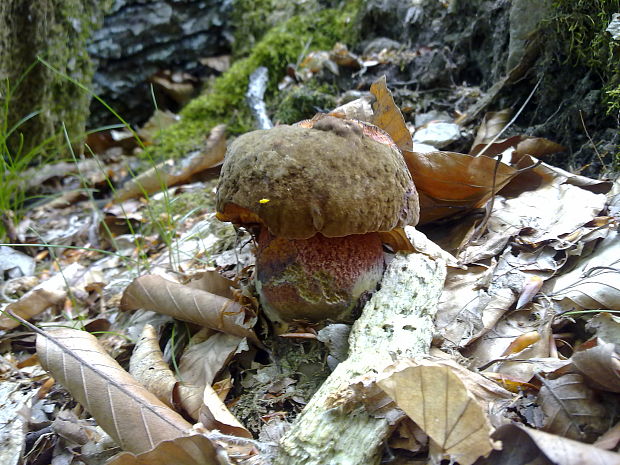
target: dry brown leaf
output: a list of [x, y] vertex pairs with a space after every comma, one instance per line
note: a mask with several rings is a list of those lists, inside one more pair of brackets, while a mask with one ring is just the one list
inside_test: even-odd
[[225, 434], [242, 437], [251, 438], [252, 435], [227, 408], [219, 397], [216, 391], [210, 386], [205, 387], [203, 399], [203, 406], [200, 411], [199, 418], [200, 422], [208, 429], [215, 429], [220, 431]]
[[362, 97], [337, 107], [330, 112], [330, 114], [340, 114], [344, 115], [346, 119], [354, 119], [370, 123], [373, 121], [373, 110], [370, 101], [371, 97]]
[[395, 402], [432, 440], [436, 445], [439, 458], [446, 456], [462, 465], [471, 465], [478, 457], [487, 455], [493, 448], [493, 442], [489, 439], [492, 429], [482, 408], [450, 367], [425, 361], [425, 365], [410, 367], [394, 373], [377, 383]]
[[573, 270], [550, 281], [548, 285], [553, 290], [549, 293], [554, 300], [558, 300], [568, 308], [595, 309], [607, 309], [620, 310], [620, 273], [618, 265], [620, 261], [620, 233], [616, 231], [610, 231], [607, 237], [599, 244], [592, 255], [581, 258]]
[[597, 388], [611, 392], [620, 393], [620, 357], [613, 343], [607, 343], [599, 338], [593, 340], [583, 344], [575, 351], [571, 358], [573, 363], [586, 378]]
[[240, 337], [248, 337], [255, 341], [256, 337], [251, 329], [256, 321], [256, 317], [252, 311], [229, 299], [169, 281], [157, 275], [146, 275], [134, 280], [127, 288], [122, 296], [121, 305], [121, 310], [134, 310], [140, 308], [150, 310]]
[[494, 264], [488, 266], [474, 265], [468, 266], [466, 270], [454, 268], [448, 268], [447, 276], [439, 302], [435, 322], [437, 330], [448, 343], [458, 347], [464, 346], [480, 334], [484, 327], [482, 316], [484, 311], [491, 300], [491, 296], [484, 290], [488, 285], [493, 274]]
[[[518, 245], [522, 245], [534, 250], [548, 243], [558, 244], [566, 248], [572, 244], [565, 238], [595, 218], [604, 207], [606, 199], [603, 194], [596, 194], [574, 186], [565, 184], [558, 185], [550, 184], [534, 191], [525, 192], [515, 198], [506, 199], [498, 195], [495, 199], [493, 211], [489, 218], [484, 239], [478, 244], [470, 244], [457, 256], [462, 263], [473, 263], [488, 257], [488, 243], [494, 244], [494, 252], [497, 244], [504, 245], [514, 236], [514, 240]], [[537, 271], [541, 268], [529, 266], [530, 271]], [[541, 257], [549, 262], [549, 257]], [[551, 250], [552, 256], [557, 253]]]
[[190, 288], [200, 289], [229, 299], [233, 299], [233, 293], [231, 288], [235, 287], [233, 281], [223, 276], [214, 269], [208, 269], [200, 276], [186, 284]]
[[[492, 406], [495, 402], [513, 398], [510, 392], [498, 385], [494, 382], [490, 382], [485, 373], [483, 374], [475, 372], [456, 362], [451, 356], [440, 350], [432, 347], [430, 353], [432, 357], [426, 357], [431, 361], [442, 366], [448, 366], [460, 379], [466, 388], [483, 407], [488, 412], [493, 410]], [[408, 363], [417, 364], [417, 360], [409, 360]]]
[[222, 333], [215, 333], [202, 342], [189, 346], [182, 356], [179, 365], [179, 373], [182, 380], [187, 384], [200, 386], [211, 385], [219, 371], [226, 366], [232, 357], [237, 351], [242, 341], [240, 337]]
[[218, 452], [218, 450], [209, 439], [201, 435], [195, 435], [181, 437], [161, 442], [152, 450], [137, 455], [127, 452], [120, 453], [108, 461], [105, 465], [220, 465], [222, 463], [217, 457], [224, 452]]
[[513, 157], [520, 158], [527, 155], [539, 158], [543, 156], [565, 151], [567, 147], [544, 138], [534, 137], [524, 137], [517, 145]]
[[198, 386], [182, 383], [178, 383], [175, 387], [173, 394], [173, 397], [175, 405], [180, 405], [181, 407], [193, 420], [198, 421], [200, 410], [203, 405], [204, 386]]
[[513, 136], [506, 139], [499, 139], [494, 142], [490, 144], [486, 143], [478, 144], [473, 145], [470, 151], [470, 155], [477, 156], [481, 153], [487, 157], [494, 157], [501, 154], [505, 152], [509, 149], [514, 148], [522, 139], [523, 141], [523, 136], [516, 135], [518, 136]]
[[138, 134], [141, 140], [146, 144], [151, 144], [155, 142], [156, 137], [159, 132], [179, 121], [180, 117], [168, 110], [156, 109], [147, 122], [138, 130]]
[[513, 378], [507, 375], [500, 373], [488, 372], [484, 372], [485, 377], [493, 381], [506, 390], [515, 394], [519, 394], [527, 390], [537, 391], [538, 389], [533, 385]]
[[[512, 114], [512, 109], [506, 109], [495, 112], [487, 112], [484, 116], [473, 143], [472, 144], [472, 154], [479, 146], [483, 148], [483, 147], [491, 142], [502, 130], [506, 125], [510, 119]], [[474, 153], [477, 153], [482, 149], [480, 148]], [[485, 152], [485, 154], [490, 155]]]
[[527, 464], [536, 465], [620, 465], [620, 454], [605, 451], [596, 447], [551, 434], [525, 427], [513, 423], [499, 427], [493, 435], [494, 439], [502, 442], [503, 446], [501, 451], [493, 451], [488, 458], [481, 461], [476, 465], [523, 465]]
[[375, 96], [376, 100], [373, 105], [374, 115], [372, 123], [388, 133], [401, 151], [406, 150], [413, 150], [413, 144], [411, 135], [406, 125], [402, 114], [396, 105], [386, 83], [386, 77], [384, 75], [371, 85], [370, 92]]
[[178, 381], [163, 358], [163, 354], [160, 349], [158, 335], [154, 327], [150, 324], [146, 324], [130, 358], [130, 374], [159, 399], [167, 405], [172, 408], [174, 407], [173, 398], [173, 391]]
[[[529, 359], [537, 359], [549, 357], [550, 353], [551, 335], [551, 324], [554, 313], [548, 308], [537, 304], [526, 310], [503, 311], [501, 318], [488, 325], [488, 330], [469, 347], [467, 353], [475, 367], [483, 367], [489, 371], [503, 373], [515, 380], [522, 382], [529, 382], [539, 369], [539, 365], [535, 363], [530, 363]], [[537, 341], [527, 346], [517, 353], [506, 357], [502, 356], [507, 350], [511, 342], [522, 335], [537, 330], [541, 336]], [[488, 318], [491, 322], [496, 315], [492, 315]], [[499, 313], [502, 309], [497, 309]]]
[[582, 376], [574, 373], [569, 373], [556, 379], [549, 379], [543, 380], [543, 384], [539, 392], [538, 402], [545, 416], [544, 430], [571, 439], [587, 442], [591, 442], [609, 427], [605, 407], [595, 399], [594, 391], [585, 384]]
[[597, 439], [597, 440], [593, 445], [599, 448], [607, 450], [615, 450], [620, 442], [620, 422], [618, 422], [610, 429]]
[[[57, 307], [63, 304], [67, 296], [67, 292], [66, 288], [67, 284], [72, 285], [86, 273], [86, 269], [81, 265], [77, 263], [73, 263], [47, 280], [36, 286], [24, 295], [16, 302], [11, 303], [5, 308], [5, 312], [10, 311], [24, 319], [28, 320], [51, 307]], [[0, 315], [0, 329], [5, 330], [13, 329], [20, 325], [20, 322], [8, 315], [6, 312]]]
[[191, 425], [178, 414], [170, 409], [141, 385], [114, 360], [105, 351], [94, 336], [83, 331], [68, 329], [56, 329], [37, 336], [37, 350], [42, 366], [70, 391], [71, 395], [87, 409], [101, 427], [125, 450], [136, 453], [149, 451], [162, 441], [187, 435]]
[[184, 183], [193, 175], [216, 165], [223, 160], [226, 149], [226, 125], [217, 125], [211, 132], [204, 148], [196, 153], [191, 154], [183, 160], [167, 160], [157, 165], [127, 182], [122, 188], [117, 191], [114, 200], [120, 202], [131, 198], [154, 193], [172, 186]]
[[389, 439], [388, 443], [389, 447], [407, 450], [411, 452], [419, 452], [424, 448], [428, 441], [427, 435], [409, 418], [405, 417], [398, 425]]
[[[28, 320], [52, 307], [61, 307], [66, 298], [66, 291], [48, 291], [44, 289], [33, 289], [16, 302], [11, 303], [6, 307], [5, 311], [10, 311], [23, 319]], [[6, 330], [13, 329], [19, 326], [21, 323], [6, 313], [0, 314], [0, 330]]]
[[539, 331], [531, 331], [520, 335], [513, 340], [502, 354], [502, 356], [507, 356], [511, 355], [516, 354], [529, 347], [540, 340], [542, 336]]
[[608, 312], [600, 312], [586, 323], [586, 331], [593, 333], [600, 340], [615, 344], [616, 350], [620, 350], [620, 317], [614, 315]]
[[[469, 155], [452, 152], [438, 152], [422, 153], [403, 151], [403, 155], [411, 173], [420, 198], [420, 224], [447, 217], [484, 205], [491, 196], [494, 188], [497, 193], [516, 173], [515, 169], [503, 163], [487, 157], [476, 157]], [[495, 176], [495, 186], [492, 184]]]

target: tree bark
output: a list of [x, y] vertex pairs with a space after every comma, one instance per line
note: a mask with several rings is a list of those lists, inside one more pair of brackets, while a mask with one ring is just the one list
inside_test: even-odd
[[381, 286], [364, 308], [362, 315], [354, 324], [349, 340], [350, 344], [349, 357], [339, 365], [313, 397], [297, 419], [291, 429], [281, 440], [279, 454], [275, 461], [277, 465], [366, 465], [379, 463], [382, 444], [389, 434], [391, 427], [386, 419], [373, 417], [360, 405], [351, 411], [333, 406], [336, 399], [345, 392], [355, 378], [361, 375], [378, 373], [398, 359], [412, 357], [428, 353], [434, 329], [433, 319], [446, 274], [446, 263], [419, 253], [407, 254], [399, 254], [391, 262], [385, 274]]
[[[40, 56], [56, 69], [86, 86], [90, 86], [93, 70], [86, 48], [87, 39], [103, 18], [103, 10], [110, 1], [77, 0], [1, 0], [0, 5], [0, 99], [4, 105], [0, 114], [0, 124], [5, 125], [6, 130], [17, 124], [18, 128], [8, 142], [11, 158], [19, 158], [52, 137], [58, 149], [67, 149], [63, 133], [63, 123], [70, 138], [80, 141], [83, 135], [91, 96], [76, 87], [64, 77], [56, 73], [37, 61]], [[33, 113], [37, 114], [21, 124], [17, 122]]]

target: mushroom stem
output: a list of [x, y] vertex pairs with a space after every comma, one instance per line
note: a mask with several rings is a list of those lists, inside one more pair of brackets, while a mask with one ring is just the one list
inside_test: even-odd
[[326, 320], [350, 322], [357, 318], [356, 311], [361, 297], [375, 290], [382, 276], [385, 264], [382, 243], [378, 233], [372, 233], [332, 238], [317, 234], [306, 240], [289, 239], [273, 236], [266, 228], [262, 228], [259, 235], [256, 265], [256, 282], [261, 302], [268, 317], [275, 321], [290, 321], [294, 319], [302, 319], [310, 321], [321, 321]]

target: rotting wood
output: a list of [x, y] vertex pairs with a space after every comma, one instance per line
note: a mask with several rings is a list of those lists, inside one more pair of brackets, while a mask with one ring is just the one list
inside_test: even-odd
[[433, 321], [437, 304], [446, 275], [446, 265], [442, 260], [432, 259], [420, 253], [397, 255], [388, 267], [379, 289], [365, 306], [362, 315], [353, 326], [349, 341], [350, 347], [349, 357], [339, 365], [313, 397], [280, 443], [280, 450], [274, 462], [278, 465], [368, 465], [379, 463], [382, 445], [391, 429], [386, 419], [373, 417], [361, 406], [346, 411], [331, 407], [334, 397], [348, 388], [352, 380], [363, 374], [380, 372], [384, 368], [398, 359], [428, 354], [434, 328]]

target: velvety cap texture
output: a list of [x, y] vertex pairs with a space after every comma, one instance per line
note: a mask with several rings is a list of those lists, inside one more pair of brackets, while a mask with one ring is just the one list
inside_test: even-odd
[[249, 217], [258, 217], [273, 235], [294, 239], [305, 239], [320, 233], [328, 237], [337, 237], [381, 231], [417, 224], [419, 214], [418, 197], [410, 174], [400, 153], [393, 148], [367, 137], [355, 122], [329, 117], [320, 120], [311, 128], [295, 126], [283, 126], [246, 133], [235, 140], [227, 151], [217, 191], [217, 209], [219, 218], [241, 224]]

